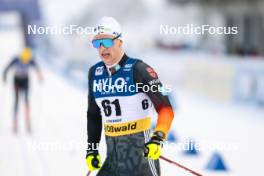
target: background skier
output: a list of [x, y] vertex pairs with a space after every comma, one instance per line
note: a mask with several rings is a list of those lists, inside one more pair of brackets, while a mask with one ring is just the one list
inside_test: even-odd
[[15, 96], [13, 114], [13, 132], [17, 134], [18, 128], [18, 124], [17, 115], [18, 111], [19, 99], [23, 93], [24, 95], [25, 109], [25, 113], [26, 125], [28, 133], [31, 133], [30, 113], [30, 109], [29, 98], [28, 99], [29, 93], [29, 71], [30, 67], [32, 67], [36, 69], [39, 79], [40, 80], [42, 80], [42, 75], [40, 70], [36, 62], [33, 58], [32, 51], [30, 48], [26, 47], [26, 49], [25, 47], [20, 55], [21, 56], [16, 57], [13, 59], [11, 61], [7, 66], [4, 71], [3, 77], [3, 81], [6, 82], [7, 78], [8, 71], [11, 69], [14, 69], [14, 92]]

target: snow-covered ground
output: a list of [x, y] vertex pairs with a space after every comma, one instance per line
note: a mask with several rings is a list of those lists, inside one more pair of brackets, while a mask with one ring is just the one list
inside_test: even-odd
[[[48, 66], [40, 61], [43, 72], [45, 81], [40, 84], [32, 71], [31, 99], [32, 111], [33, 135], [28, 135], [25, 130], [23, 109], [21, 105], [19, 113], [19, 134], [15, 136], [11, 133], [12, 107], [13, 100], [12, 91], [11, 76], [9, 76], [8, 84], [0, 86], [0, 144], [1, 148], [0, 153], [0, 174], [11, 176], [30, 176], [85, 175], [87, 169], [84, 161], [86, 138], [86, 118], [87, 92], [72, 85], [63, 77], [50, 70]], [[264, 128], [263, 109], [233, 104], [229, 103], [217, 102], [195, 95], [185, 90], [179, 88], [175, 90], [174, 98], [176, 96], [177, 106], [174, 123], [172, 127], [177, 138], [177, 144], [183, 143], [188, 139], [192, 139], [202, 148], [198, 152], [198, 156], [187, 156], [183, 154], [183, 150], [178, 150], [174, 148], [164, 149], [163, 155], [206, 175], [213, 176], [221, 175], [232, 176], [263, 175], [263, 171], [261, 171], [264, 142], [260, 140]], [[209, 171], [205, 168], [210, 158], [215, 151], [219, 152], [223, 158], [228, 170], [227, 172], [217, 172]], [[166, 176], [179, 175], [192, 175], [179, 168], [165, 162], [161, 160], [162, 175]], [[165, 60], [161, 63], [158, 57], [150, 60], [146, 59], [151, 65], [159, 65], [156, 72], [160, 72], [165, 82], [170, 82], [171, 78], [167, 78], [165, 70], [170, 67], [172, 63]], [[6, 64], [8, 59], [0, 59], [0, 71]], [[105, 152], [103, 149], [100, 154], [105, 158]], [[4, 58], [11, 57], [7, 53]], [[102, 149], [104, 144], [104, 140], [102, 140]]]

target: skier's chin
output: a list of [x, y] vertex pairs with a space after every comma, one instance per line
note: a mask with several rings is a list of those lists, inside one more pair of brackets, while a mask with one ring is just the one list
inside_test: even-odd
[[102, 59], [106, 65], [111, 65], [112, 63], [112, 57], [109, 55], [105, 56], [102, 56]]

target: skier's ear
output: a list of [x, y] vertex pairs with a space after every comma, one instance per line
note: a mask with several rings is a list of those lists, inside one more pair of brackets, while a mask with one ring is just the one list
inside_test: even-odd
[[123, 43], [123, 41], [122, 40], [118, 40], [119, 42], [118, 43], [118, 47], [121, 47]]

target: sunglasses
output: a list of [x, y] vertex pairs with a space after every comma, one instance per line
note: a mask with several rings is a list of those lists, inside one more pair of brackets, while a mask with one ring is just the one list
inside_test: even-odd
[[114, 40], [119, 38], [121, 35], [121, 34], [113, 38], [108, 38], [98, 39], [92, 40], [93, 47], [97, 49], [102, 45], [106, 48], [109, 48], [113, 46], [114, 44]]

